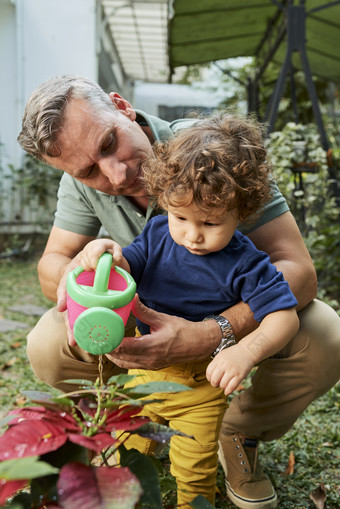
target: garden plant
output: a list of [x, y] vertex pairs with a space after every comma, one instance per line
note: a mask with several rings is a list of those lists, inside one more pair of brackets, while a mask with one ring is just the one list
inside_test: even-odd
[[[67, 380], [75, 385], [75, 392], [53, 396], [48, 393], [35, 391], [25, 394], [35, 402], [35, 406], [28, 406], [10, 411], [6, 419], [7, 429], [0, 438], [0, 502], [2, 506], [10, 499], [6, 507], [17, 508], [110, 509], [127, 509], [136, 507], [161, 508], [162, 502], [156, 462], [133, 449], [128, 450], [123, 446], [126, 439], [132, 432], [165, 444], [173, 435], [181, 433], [166, 426], [150, 422], [148, 418], [137, 416], [142, 407], [150, 401], [150, 395], [160, 392], [189, 390], [186, 386], [167, 382], [156, 382], [127, 388], [123, 385], [135, 377], [122, 374], [111, 378], [105, 385], [99, 376], [94, 384], [86, 380]], [[208, 506], [202, 497], [197, 497], [193, 507], [202, 508]]]

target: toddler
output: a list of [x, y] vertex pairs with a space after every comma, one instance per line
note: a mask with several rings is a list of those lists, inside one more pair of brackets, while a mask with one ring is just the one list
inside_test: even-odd
[[[203, 495], [214, 505], [217, 464], [218, 437], [226, 405], [226, 396], [232, 393], [256, 364], [280, 351], [296, 333], [299, 325], [295, 308], [297, 302], [281, 273], [276, 270], [265, 253], [258, 251], [249, 239], [236, 230], [240, 222], [250, 221], [270, 197], [271, 180], [260, 126], [254, 121], [222, 113], [197, 122], [171, 140], [156, 147], [154, 157], [143, 164], [145, 187], [156, 206], [161, 208], [168, 214], [151, 218], [143, 232], [129, 246], [123, 249], [111, 239], [101, 239], [90, 242], [81, 253], [80, 263], [85, 270], [95, 269], [99, 257], [107, 250], [113, 255], [113, 263], [130, 272], [136, 281], [139, 298], [150, 308], [193, 321], [213, 319], [221, 326], [222, 342], [211, 358], [179, 364], [155, 371], [131, 369], [128, 373], [140, 375], [128, 385], [135, 385], [149, 381], [162, 380], [184, 383], [193, 390], [173, 394], [157, 394], [163, 401], [146, 405], [141, 412], [155, 422], [164, 423], [194, 438], [175, 436], [171, 438], [170, 451], [171, 471], [177, 482], [178, 507], [190, 509], [189, 503], [198, 495]], [[241, 300], [248, 303], [260, 326], [237, 343], [221, 313]], [[126, 447], [134, 447], [146, 454], [151, 454], [155, 446], [155, 442], [133, 434], [126, 443]], [[137, 320], [138, 334], [149, 333], [148, 325]]]

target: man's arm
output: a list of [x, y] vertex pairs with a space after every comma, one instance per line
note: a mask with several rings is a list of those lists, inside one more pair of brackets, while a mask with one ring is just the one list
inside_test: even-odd
[[[150, 325], [151, 335], [142, 336], [137, 339], [125, 338], [119, 347], [107, 356], [120, 367], [127, 368], [138, 368], [155, 369], [177, 363], [206, 358], [215, 350], [221, 340], [222, 336], [220, 328], [214, 320], [193, 323], [180, 318], [163, 314], [147, 308], [137, 301], [133, 312], [144, 322]], [[283, 273], [298, 301], [298, 309], [304, 308], [316, 295], [316, 276], [312, 261], [304, 244], [301, 235], [291, 212], [286, 212], [253, 231], [249, 236], [258, 249], [265, 251], [269, 255], [272, 262]], [[242, 302], [222, 313], [231, 323], [236, 339], [240, 339], [257, 328], [259, 324], [255, 321], [248, 305]]]
[[[259, 250], [264, 251], [269, 255], [271, 261], [283, 275], [288, 283], [298, 302], [297, 310], [303, 309], [308, 304], [315, 298], [317, 289], [317, 281], [316, 272], [311, 258], [306, 247], [294, 218], [290, 212], [286, 212], [276, 218], [248, 234], [248, 236]], [[257, 328], [258, 322], [255, 321], [248, 305], [241, 302], [221, 314], [228, 319], [232, 326], [236, 339], [240, 339]], [[218, 328], [218, 324], [214, 324], [216, 329]]]
[[46, 297], [55, 302], [58, 300], [58, 309], [62, 311], [66, 302], [65, 287], [62, 282], [64, 281], [68, 272], [79, 265], [78, 254], [88, 242], [94, 239], [94, 237], [82, 235], [58, 228], [53, 226], [51, 231], [44, 251], [38, 265], [38, 271], [40, 283], [42, 291]]
[[291, 289], [298, 301], [297, 310], [302, 309], [316, 297], [317, 287], [317, 281], [316, 272], [312, 260], [304, 243], [300, 232], [293, 216], [290, 212], [286, 212], [254, 231], [248, 234], [248, 236], [259, 250], [265, 251], [270, 257], [271, 262], [281, 271], [288, 282]]

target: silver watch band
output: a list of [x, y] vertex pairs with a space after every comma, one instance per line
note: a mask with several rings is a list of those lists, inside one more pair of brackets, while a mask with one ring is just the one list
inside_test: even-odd
[[222, 339], [220, 343], [212, 354], [211, 356], [214, 357], [220, 352], [225, 349], [236, 344], [236, 341], [231, 324], [226, 318], [220, 315], [216, 315], [214, 316], [209, 316], [204, 319], [204, 321], [207, 320], [212, 319], [216, 321], [220, 327], [222, 334]]

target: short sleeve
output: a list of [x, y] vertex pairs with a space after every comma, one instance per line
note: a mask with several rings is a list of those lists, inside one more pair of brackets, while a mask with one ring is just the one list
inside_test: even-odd
[[255, 320], [259, 322], [267, 315], [273, 312], [294, 307], [297, 305], [297, 301], [282, 273], [278, 271], [275, 266], [271, 264], [269, 258], [265, 253], [259, 251], [247, 259], [245, 263], [233, 280], [233, 286], [236, 291], [241, 297], [244, 303], [248, 303], [254, 315]]
[[274, 182], [272, 185], [272, 195], [271, 200], [266, 203], [261, 212], [254, 221], [250, 221], [239, 225], [238, 229], [241, 233], [246, 234], [251, 232], [275, 218], [290, 210], [286, 200]]
[[58, 196], [57, 207], [55, 215], [54, 225], [62, 229], [76, 233], [91, 236], [96, 236], [100, 230], [101, 223], [96, 214], [91, 203], [88, 199], [82, 185], [66, 173], [64, 173], [61, 179], [58, 192]]

